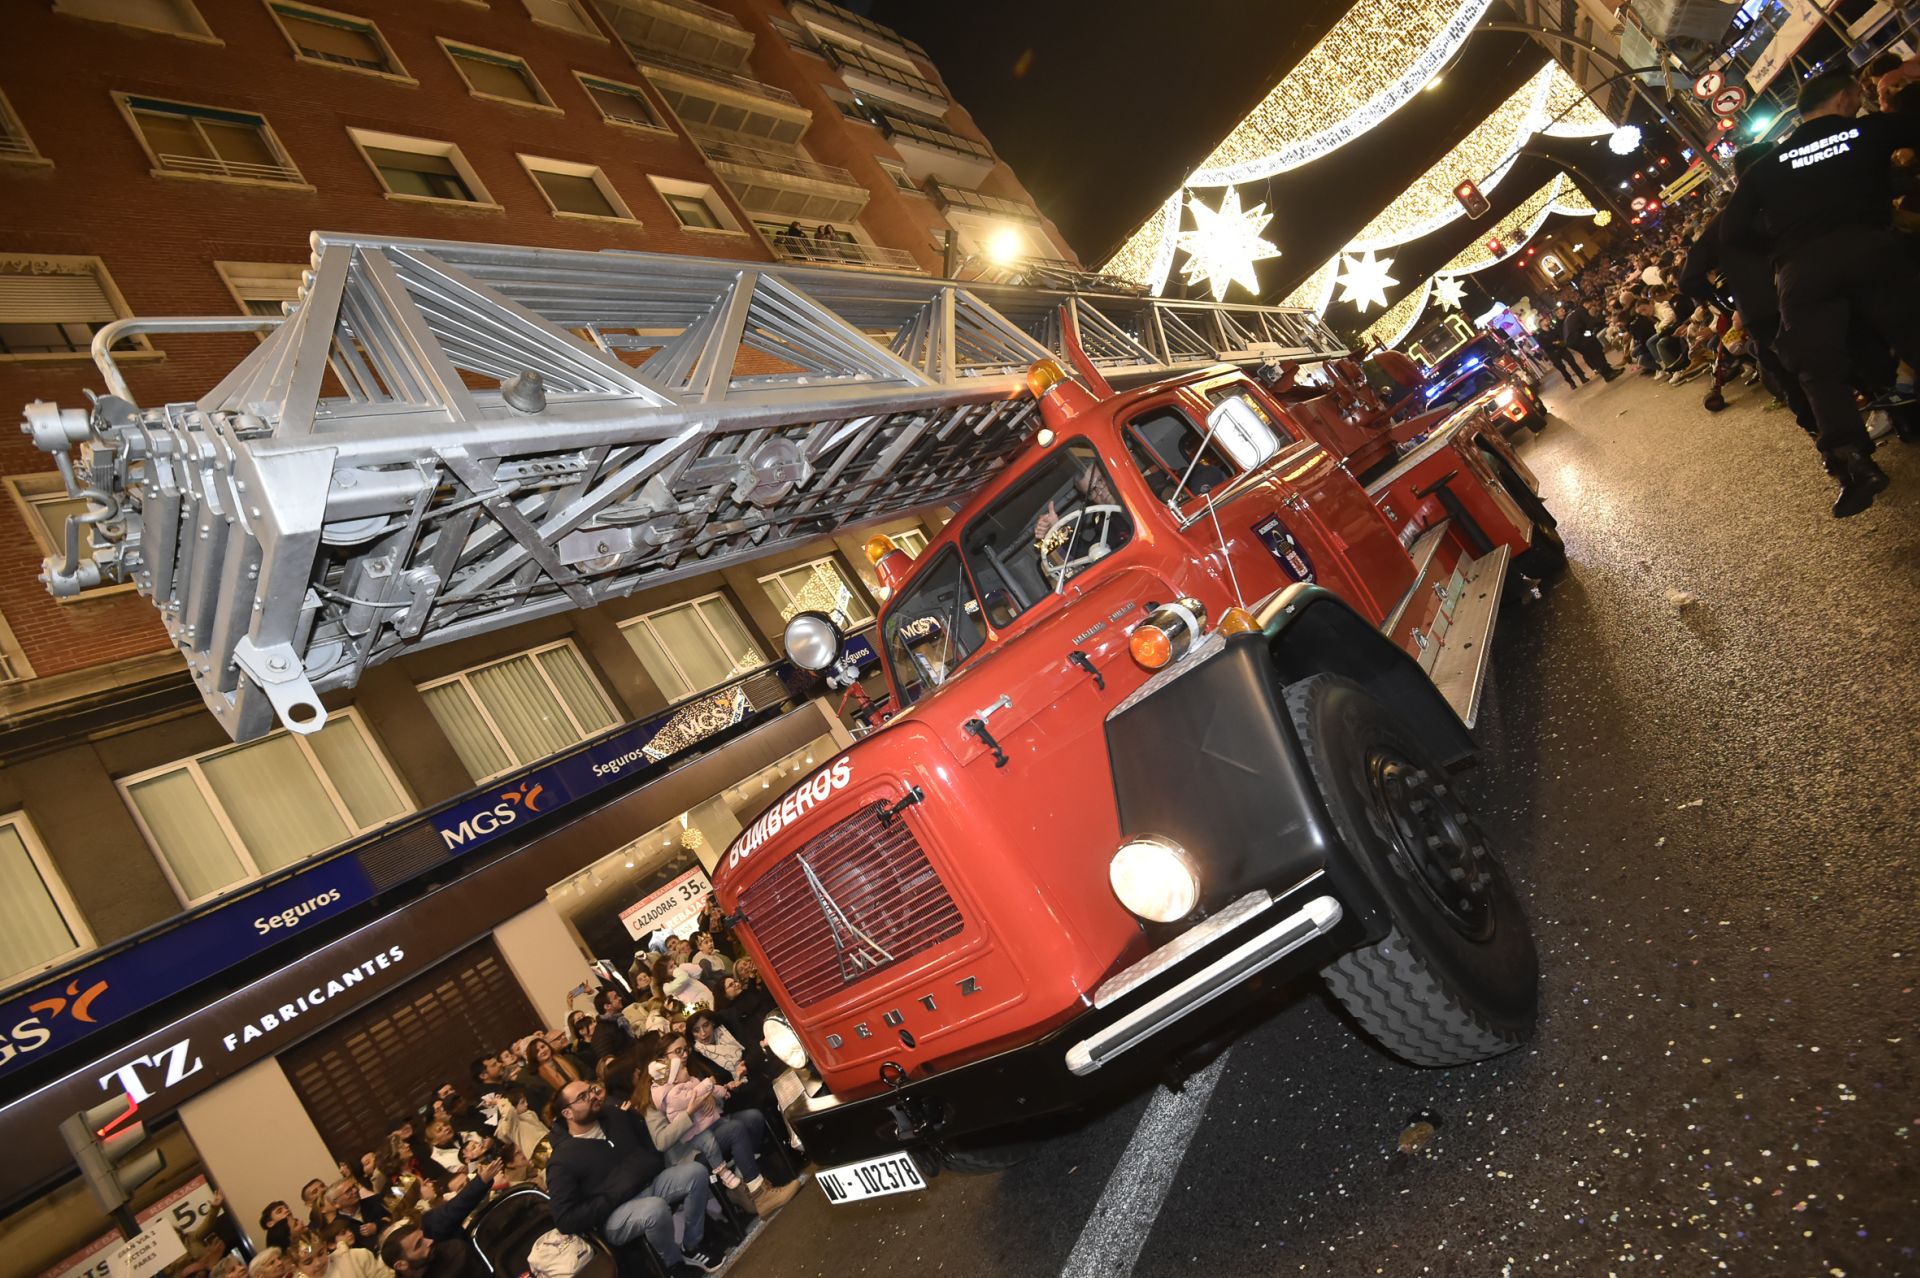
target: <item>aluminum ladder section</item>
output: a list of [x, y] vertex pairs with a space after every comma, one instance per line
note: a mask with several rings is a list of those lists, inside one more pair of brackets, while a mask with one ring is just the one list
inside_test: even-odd
[[222, 320], [125, 320], [102, 331], [94, 351], [111, 390], [90, 412], [32, 403], [23, 428], [57, 460], [73, 494], [90, 502], [42, 577], [57, 595], [101, 581], [133, 581], [155, 604], [208, 704], [235, 741], [325, 724], [320, 694], [354, 685], [367, 667], [407, 649], [442, 644], [741, 562], [847, 527], [962, 498], [999, 467], [1027, 435], [1033, 406], [1023, 376], [1032, 361], [1062, 354], [1060, 309], [1072, 308], [1086, 355], [1111, 376], [1146, 378], [1219, 362], [1338, 357], [1344, 346], [1307, 311], [1210, 304], [664, 255], [319, 235], [300, 295], [284, 322], [200, 401], [143, 409], [132, 403], [108, 352], [124, 332], [208, 331]]

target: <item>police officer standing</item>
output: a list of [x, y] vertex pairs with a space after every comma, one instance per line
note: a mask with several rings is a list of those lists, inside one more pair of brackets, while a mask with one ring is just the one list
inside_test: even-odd
[[1610, 365], [1598, 335], [1604, 324], [1596, 303], [1588, 298], [1570, 310], [1563, 321], [1562, 342], [1568, 348], [1578, 353], [1594, 374], [1609, 383], [1619, 375], [1619, 371]]
[[1872, 445], [1849, 384], [1847, 338], [1850, 320], [1864, 321], [1908, 363], [1920, 366], [1920, 276], [1891, 226], [1891, 158], [1896, 149], [1920, 146], [1920, 116], [1882, 115], [1855, 118], [1864, 100], [1857, 80], [1845, 71], [1817, 75], [1804, 84], [1798, 101], [1803, 122], [1742, 179], [1722, 218], [1722, 234], [1729, 244], [1769, 251], [1776, 271], [1782, 327], [1776, 350], [1801, 379], [1818, 424], [1817, 444], [1843, 485], [1832, 512], [1841, 519], [1866, 510], [1889, 479], [1871, 459]]

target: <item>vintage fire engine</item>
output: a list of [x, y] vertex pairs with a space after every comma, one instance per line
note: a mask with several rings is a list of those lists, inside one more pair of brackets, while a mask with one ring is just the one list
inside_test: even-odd
[[[1411, 1062], [1453, 1065], [1513, 1048], [1533, 1020], [1536, 960], [1516, 899], [1448, 777], [1466, 759], [1498, 603], [1562, 562], [1551, 518], [1498, 429], [1493, 394], [1439, 413], [1386, 405], [1325, 326], [1297, 310], [653, 255], [315, 235], [313, 268], [288, 316], [120, 320], [95, 336], [107, 393], [86, 410], [30, 404], [23, 427], [87, 504], [43, 574], [55, 594], [126, 580], [152, 599], [211, 710], [235, 739], [322, 729], [330, 700], [393, 655], [584, 606], [910, 511], [965, 503], [919, 561], [875, 547], [891, 595], [876, 629], [891, 719], [783, 797], [727, 850], [716, 881], [784, 1010], [766, 1036], [789, 1063], [810, 1060], [826, 1087], [792, 1105], [791, 1119], [823, 1163], [892, 1157], [828, 1191], [913, 1180], [918, 1149], [953, 1158], [969, 1135], [1075, 1105], [1233, 1015], [1254, 982], [1318, 969], [1366, 1028]], [[274, 331], [198, 401], [141, 408], [112, 360], [122, 338], [266, 328]], [[844, 685], [859, 673], [831, 618], [802, 613], [787, 633], [794, 659]]]
[[[1513, 556], [1545, 572], [1564, 561], [1547, 513], [1488, 413], [1493, 394], [1456, 411], [1364, 489], [1329, 442], [1340, 376], [1314, 394], [1273, 397], [1240, 370], [1217, 367], [1117, 395], [1086, 365], [1081, 386], [1048, 362], [1030, 374], [1044, 419], [1030, 442], [913, 561], [881, 538], [869, 550], [892, 593], [876, 625], [891, 720], [792, 789], [728, 849], [715, 883], [780, 999], [766, 1041], [791, 1064], [810, 1063], [826, 1086], [788, 1106], [788, 1118], [818, 1160], [832, 1201], [920, 1187], [933, 1157], [967, 1165], [969, 1138], [1069, 1107], [1158, 1070], [1172, 1048], [1219, 1031], [1260, 984], [1318, 970], [1351, 1014], [1393, 1053], [1422, 1066], [1474, 1062], [1516, 1047], [1533, 1021], [1536, 967], [1532, 939], [1514, 894], [1448, 775], [1466, 760], [1495, 615]], [[830, 616], [802, 613], [787, 629], [791, 657], [844, 683], [855, 664]]]

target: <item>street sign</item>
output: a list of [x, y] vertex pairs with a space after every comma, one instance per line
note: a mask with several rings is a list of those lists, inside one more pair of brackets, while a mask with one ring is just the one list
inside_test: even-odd
[[186, 1253], [185, 1245], [168, 1220], [162, 1218], [149, 1221], [140, 1234], [119, 1244], [109, 1257], [109, 1278], [151, 1278], [169, 1265], [183, 1258]]
[[1634, 212], [1638, 212], [1643, 211], [1647, 206], [1648, 202], [1645, 197], [1636, 196], [1631, 202], [1630, 206]]
[[1712, 97], [1712, 108], [1717, 115], [1725, 117], [1734, 115], [1745, 105], [1747, 98], [1746, 91], [1738, 86], [1728, 86]]
[[1694, 82], [1693, 91], [1696, 96], [1704, 100], [1714, 98], [1725, 85], [1724, 75], [1718, 71], [1707, 71]]

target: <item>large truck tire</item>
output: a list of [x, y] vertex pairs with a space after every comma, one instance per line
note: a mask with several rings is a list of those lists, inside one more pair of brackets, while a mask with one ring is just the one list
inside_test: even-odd
[[1389, 1051], [1412, 1064], [1439, 1067], [1484, 1060], [1515, 1049], [1529, 1037], [1537, 1015], [1538, 958], [1518, 896], [1457, 793], [1397, 717], [1352, 680], [1318, 674], [1286, 688], [1287, 707], [1305, 758], [1336, 829], [1379, 892], [1393, 924], [1384, 938], [1336, 960], [1321, 971], [1332, 993], [1367, 1032]]

